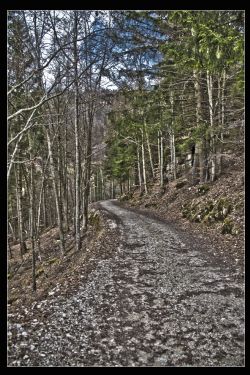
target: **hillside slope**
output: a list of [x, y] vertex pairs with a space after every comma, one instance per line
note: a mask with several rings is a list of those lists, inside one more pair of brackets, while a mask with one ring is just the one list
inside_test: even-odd
[[181, 178], [167, 185], [163, 194], [158, 183], [152, 184], [148, 195], [142, 195], [137, 189], [129, 195], [124, 196], [120, 199], [125, 206], [138, 208], [152, 213], [158, 217], [174, 223], [186, 231], [192, 232], [212, 243], [216, 251], [220, 252], [223, 257], [230, 260], [234, 263], [244, 265], [244, 172], [243, 168], [242, 157], [234, 158], [234, 162], [230, 167], [229, 172], [224, 173], [220, 178], [213, 182], [195, 186], [190, 186], [185, 178]]

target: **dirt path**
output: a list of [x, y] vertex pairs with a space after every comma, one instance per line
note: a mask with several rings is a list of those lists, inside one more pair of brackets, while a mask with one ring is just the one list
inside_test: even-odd
[[46, 321], [35, 319], [28, 326], [17, 325], [12, 321], [9, 326], [11, 341], [9, 356], [9, 366], [190, 366], [244, 366], [244, 313], [243, 280], [237, 269], [224, 264], [187, 237], [162, 222], [120, 207], [110, 200], [101, 203], [102, 208], [110, 212], [114, 219], [109, 221], [112, 228], [118, 226], [121, 230], [120, 246], [111, 258], [99, 261], [98, 265], [74, 296], [67, 299], [58, 297], [41, 303], [40, 309], [47, 309]]

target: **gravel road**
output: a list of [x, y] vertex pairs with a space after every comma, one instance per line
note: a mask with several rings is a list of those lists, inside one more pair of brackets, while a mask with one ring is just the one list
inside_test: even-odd
[[102, 201], [100, 205], [112, 215], [109, 224], [111, 228], [118, 228], [120, 235], [120, 245], [109, 259], [101, 260], [75, 294], [69, 298], [61, 296], [40, 302], [39, 308], [43, 311], [47, 311], [46, 320], [33, 319], [29, 325], [17, 324], [10, 316], [9, 331], [9, 366], [93, 366], [107, 367], [111, 366], [130, 367], [154, 366], [159, 367], [172, 366], [177, 367], [244, 366], [244, 279], [237, 268], [224, 263], [210, 252], [200, 247], [198, 240], [182, 233], [163, 222], [121, 207], [113, 201]]

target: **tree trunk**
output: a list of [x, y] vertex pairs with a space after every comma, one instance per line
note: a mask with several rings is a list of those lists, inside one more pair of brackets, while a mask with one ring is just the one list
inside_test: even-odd
[[48, 227], [47, 212], [46, 206], [47, 208], [46, 199], [46, 184], [44, 180], [44, 182], [42, 196], [42, 204], [43, 218], [44, 228], [47, 228]]
[[9, 258], [12, 259], [13, 255], [12, 257], [12, 253], [10, 243], [9, 236], [8, 239], [8, 248]]
[[142, 178], [141, 174], [140, 159], [140, 154], [139, 145], [137, 145], [137, 162], [138, 176], [140, 191], [141, 193], [142, 191]]
[[141, 145], [142, 155], [142, 160], [143, 176], [143, 182], [145, 194], [148, 194], [147, 185], [146, 167], [145, 157], [144, 140], [144, 131], [141, 130], [142, 134], [142, 141]]
[[63, 203], [64, 221], [67, 233], [69, 230], [68, 209], [68, 187], [67, 168], [67, 126], [65, 126], [64, 143], [65, 141], [64, 148], [64, 164], [63, 166], [64, 170], [63, 189]]
[[[70, 203], [71, 213], [74, 209], [74, 199], [73, 184], [71, 177], [69, 177], [68, 182], [69, 195], [71, 204]], [[71, 221], [72, 222], [74, 222], [74, 214], [73, 216], [72, 214], [73, 218]]]
[[128, 171], [128, 177], [127, 184], [127, 188], [128, 192], [130, 192], [131, 182], [130, 175], [130, 171]]
[[216, 177], [216, 151], [215, 147], [214, 130], [214, 125], [213, 106], [213, 80], [212, 76], [207, 69], [207, 87], [208, 91], [209, 111], [210, 122], [211, 132], [211, 153], [210, 157], [211, 163], [211, 181], [214, 181]]
[[105, 190], [104, 178], [102, 168], [100, 168], [101, 184], [101, 198], [102, 200], [105, 199], [105, 193], [104, 188]]
[[47, 138], [48, 150], [50, 161], [50, 169], [52, 177], [53, 187], [55, 199], [56, 208], [57, 216], [57, 222], [59, 230], [60, 244], [60, 251], [63, 256], [65, 252], [64, 237], [63, 229], [62, 218], [59, 201], [58, 190], [57, 183], [58, 179], [57, 179], [52, 150], [52, 148], [50, 136], [50, 131], [48, 128], [46, 132]]
[[32, 287], [33, 291], [36, 291], [36, 253], [35, 249], [34, 232], [34, 219], [33, 215], [34, 211], [34, 205], [33, 207], [34, 202], [33, 197], [34, 199], [34, 189], [33, 174], [33, 170], [34, 168], [32, 164], [31, 166], [30, 184], [31, 194], [30, 210], [31, 230], [31, 241], [32, 261]]
[[199, 163], [200, 157], [199, 159], [200, 152], [199, 145], [200, 147], [200, 142], [197, 142], [195, 148], [195, 150], [193, 158], [192, 175], [192, 184], [195, 185], [199, 182], [199, 175], [198, 171], [199, 167]]
[[164, 155], [163, 153], [164, 149], [163, 144], [163, 139], [162, 132], [160, 132], [160, 183], [161, 189], [164, 185], [163, 171], [164, 161]]
[[[200, 139], [196, 141], [194, 159], [192, 171], [192, 184], [195, 184], [194, 185], [199, 182], [202, 183], [204, 180], [204, 160], [203, 143], [203, 139]], [[196, 126], [199, 127], [201, 126], [202, 114], [202, 98], [200, 80], [200, 75], [196, 69], [195, 68], [193, 73], [194, 79], [194, 84], [196, 100]]]
[[218, 103], [218, 109], [219, 107], [218, 114], [218, 120], [220, 132], [219, 139], [219, 143], [218, 152], [219, 154], [217, 159], [217, 163], [218, 169], [216, 174], [221, 175], [222, 171], [222, 164], [223, 144], [225, 120], [225, 89], [226, 77], [226, 73], [225, 69], [223, 69], [222, 76], [222, 83], [220, 86], [220, 90], [218, 90], [218, 96], [219, 94]]
[[80, 201], [80, 159], [79, 136], [79, 98], [78, 75], [78, 53], [77, 49], [78, 27], [78, 12], [74, 10], [74, 68], [75, 82], [74, 103], [74, 107], [75, 115], [74, 120], [75, 142], [75, 244], [76, 242], [75, 250], [76, 252], [80, 251], [81, 244], [80, 227], [80, 206], [81, 208]]
[[148, 133], [146, 127], [146, 121], [145, 123], [145, 132], [147, 145], [149, 157], [151, 169], [152, 177], [154, 180], [155, 176], [154, 171], [154, 167], [153, 162], [151, 149], [149, 141]]
[[171, 115], [171, 126], [169, 132], [170, 140], [171, 166], [171, 173], [174, 180], [176, 180], [176, 159], [175, 144], [174, 125], [174, 98], [172, 90], [170, 93]]
[[[30, 167], [30, 219], [30, 234], [31, 242], [32, 262], [32, 289], [35, 293], [36, 289], [36, 261], [35, 240], [35, 233], [34, 228], [35, 224], [34, 209], [34, 169], [33, 162], [31, 162]], [[32, 149], [32, 141], [30, 133], [29, 135], [29, 140], [30, 160], [34, 159], [33, 158]]]
[[[195, 184], [198, 182], [198, 175], [199, 177], [199, 181], [201, 184], [204, 180], [204, 139], [202, 138], [196, 141], [194, 159], [192, 171], [192, 183]], [[200, 80], [200, 73], [196, 67], [193, 71], [194, 83], [195, 94], [196, 100], [196, 125], [198, 128], [201, 126], [202, 116], [202, 94]], [[196, 57], [197, 52], [199, 48], [199, 44], [197, 36], [195, 29], [191, 29], [192, 36], [194, 37], [195, 43], [193, 48], [193, 52]], [[199, 169], [199, 171], [196, 170]]]
[[25, 242], [23, 238], [23, 221], [22, 202], [22, 177], [20, 165], [15, 166], [16, 184], [16, 188], [17, 206], [18, 226], [19, 239], [20, 253], [21, 258], [23, 261], [23, 256], [27, 250]]
[[9, 220], [9, 226], [12, 234], [12, 238], [14, 242], [16, 239], [15, 232], [12, 225], [11, 224]]
[[96, 172], [96, 185], [95, 183], [96, 189], [96, 201], [100, 200], [99, 199], [99, 182], [98, 173], [98, 169]]
[[115, 190], [114, 181], [113, 178], [111, 184], [112, 182], [112, 199], [115, 199]]
[[176, 179], [176, 158], [175, 145], [175, 141], [174, 132], [172, 128], [169, 130], [170, 146], [170, 155], [171, 161], [170, 165], [171, 167], [171, 175], [174, 180]]

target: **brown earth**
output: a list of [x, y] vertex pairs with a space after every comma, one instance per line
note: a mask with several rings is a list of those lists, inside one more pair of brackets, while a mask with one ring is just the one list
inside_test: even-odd
[[[72, 294], [77, 289], [79, 284], [83, 282], [83, 275], [87, 278], [88, 274], [94, 269], [96, 265], [93, 259], [104, 259], [110, 256], [116, 247], [118, 239], [118, 234], [119, 230], [116, 228], [111, 229], [108, 224], [109, 213], [97, 210], [98, 204], [93, 204], [90, 223], [88, 232], [82, 236], [82, 252], [76, 253], [74, 249], [74, 238], [72, 230], [64, 236], [66, 237], [65, 246], [66, 250], [65, 255], [61, 257], [58, 243], [59, 233], [57, 227], [51, 228], [41, 235], [40, 241], [42, 261], [36, 259], [37, 288], [36, 292], [32, 292], [32, 262], [31, 245], [30, 241], [26, 241], [27, 251], [21, 263], [19, 245], [11, 245], [12, 258], [9, 259], [8, 272], [8, 313], [11, 314], [20, 310], [25, 307], [29, 307], [37, 303], [41, 300], [49, 296], [50, 291], [56, 286], [63, 286], [59, 293], [67, 296]], [[92, 257], [95, 253], [95, 258]]]

